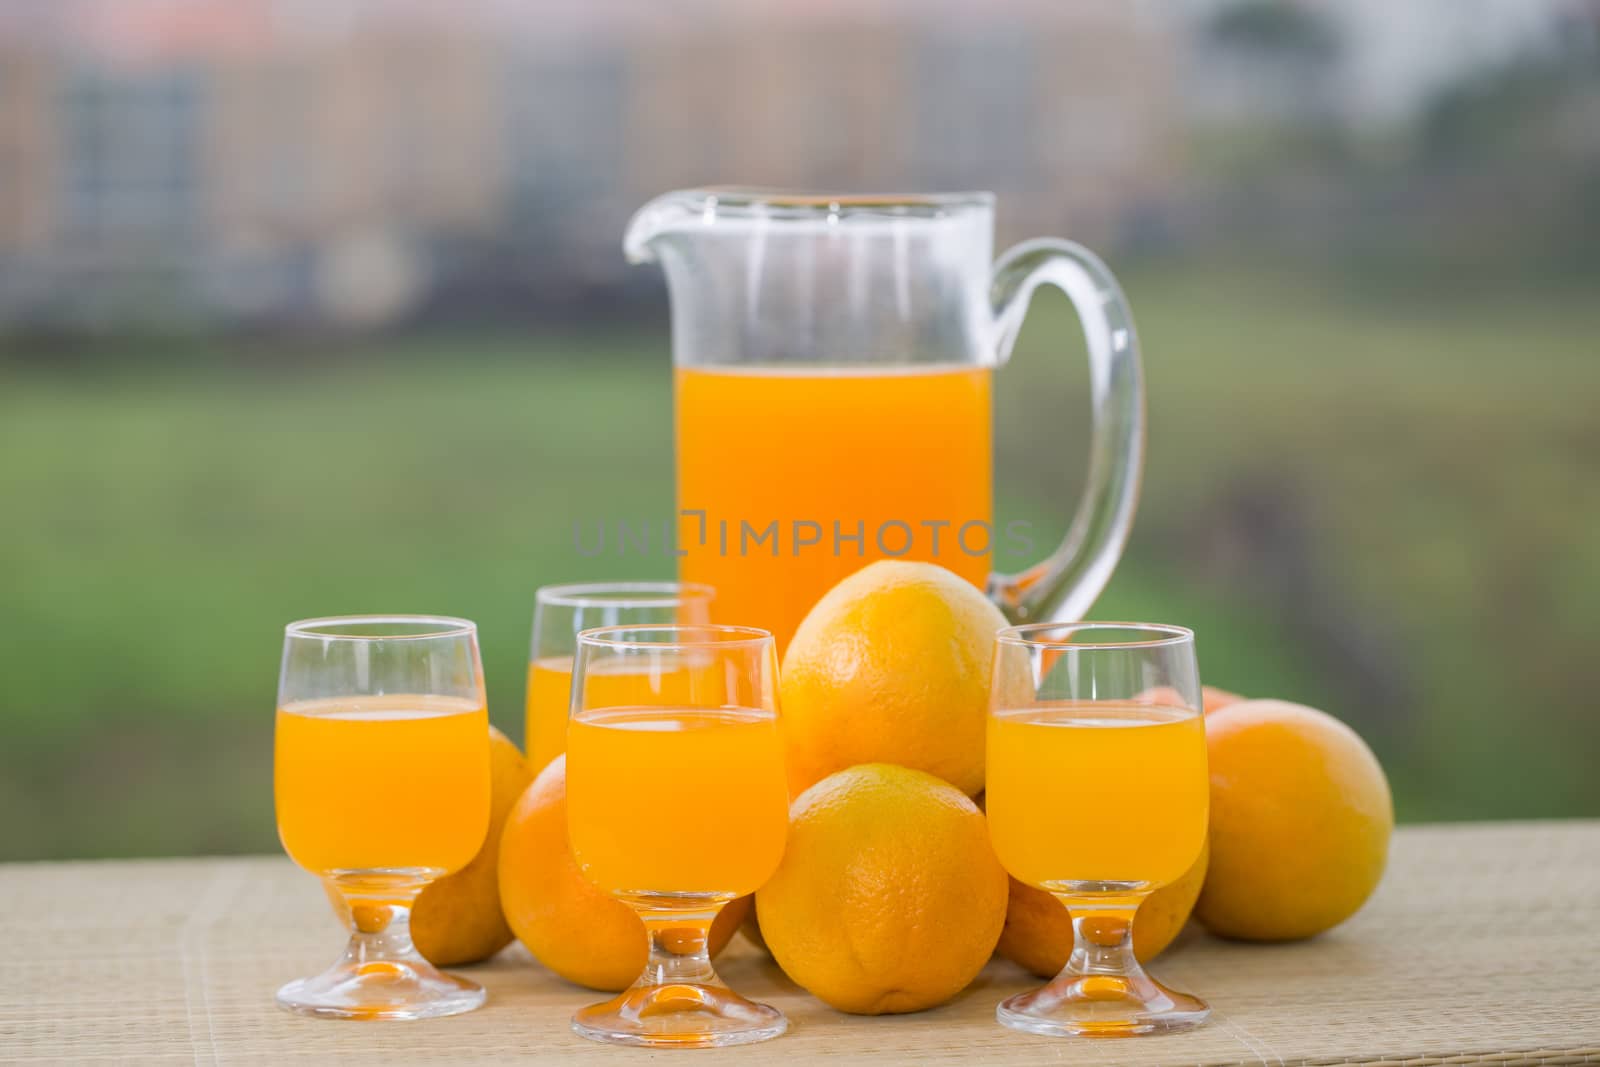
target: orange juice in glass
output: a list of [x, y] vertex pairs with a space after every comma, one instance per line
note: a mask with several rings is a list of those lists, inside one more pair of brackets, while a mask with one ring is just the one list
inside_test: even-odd
[[[986, 193], [846, 197], [710, 187], [669, 192], [640, 208], [629, 224], [623, 248], [633, 262], [659, 262], [669, 278], [674, 358], [679, 575], [718, 588], [713, 620], [772, 629], [781, 653], [805, 612], [834, 583], [876, 558], [937, 561], [975, 583], [1015, 618], [1079, 618], [1105, 585], [1132, 519], [1143, 449], [1142, 380], [1133, 321], [1114, 277], [1091, 252], [1067, 241], [1035, 238], [993, 259], [994, 198]], [[1079, 310], [1089, 355], [1091, 461], [1078, 512], [1060, 546], [1034, 545], [1026, 526], [997, 525], [993, 509], [992, 376], [1008, 358], [1033, 293], [1041, 284], [1061, 288]], [[1016, 575], [990, 573], [996, 551], [1025, 557], [1035, 548], [1047, 558]]]
[[278, 827], [285, 849], [301, 868], [329, 876], [338, 871], [411, 868], [443, 873], [459, 870], [477, 853], [487, 826], [489, 805], [486, 708], [480, 699], [414, 694], [389, 694], [296, 701], [278, 708], [275, 735], [275, 791]]
[[1191, 632], [1180, 627], [1117, 623], [1040, 624], [1006, 628], [997, 636], [986, 743], [986, 813], [995, 852], [1012, 877], [1053, 894], [1072, 913], [1075, 947], [1062, 973], [1044, 988], [1009, 998], [996, 1009], [1001, 1024], [1043, 1035], [1126, 1036], [1192, 1027], [1210, 1014], [1203, 1000], [1162, 986], [1145, 973], [1132, 952], [1132, 927], [1139, 905], [1151, 892], [1183, 876], [1204, 848], [1208, 820], [1209, 786], [1200, 684]]
[[[601, 705], [574, 715], [568, 741], [569, 766], [579, 768], [569, 784], [568, 809], [575, 858], [587, 878], [609, 894], [625, 895], [645, 887], [671, 886], [674, 892], [733, 898], [755, 891], [776, 868], [785, 847], [788, 801], [781, 740], [773, 712], [758, 708], [713, 708]], [[661, 787], [662, 768], [670, 768], [672, 789], [664, 796]]]
[[476, 626], [467, 620], [433, 616], [358, 616], [297, 621], [286, 629], [275, 726], [274, 787], [279, 836], [293, 861], [324, 879], [349, 907], [353, 930], [343, 958], [319, 975], [287, 983], [277, 992], [278, 1005], [297, 1013], [334, 1018], [415, 1019], [469, 1011], [483, 1003], [485, 992], [476, 984], [439, 971], [416, 951], [409, 932], [410, 906], [425, 885], [470, 863], [489, 830], [491, 789], [489, 735]]
[[[580, 1010], [572, 1019], [575, 1031], [597, 1041], [655, 1047], [704, 1047], [747, 1043], [776, 1037], [787, 1027], [782, 1013], [734, 994], [714, 974], [707, 946], [710, 925], [723, 905], [758, 888], [774, 873], [782, 857], [787, 833], [787, 781], [778, 721], [776, 656], [772, 634], [755, 628], [709, 625], [606, 626], [580, 633], [573, 682], [572, 720], [567, 740], [567, 816], [572, 855], [585, 876], [600, 889], [633, 908], [646, 926], [648, 961], [642, 978], [618, 997]], [[644, 702], [610, 705], [608, 686], [593, 680], [625, 667], [631, 673], [674, 678], [674, 687]]]
[[[1046, 890], [1064, 888], [1061, 872], [1072, 871], [1074, 880], [1129, 880], [1157, 888], [1179, 879], [1194, 862], [1206, 835], [1208, 800], [1205, 737], [1202, 716], [1186, 708], [1113, 701], [1048, 701], [1029, 707], [996, 710], [988, 719], [987, 765], [1001, 775], [986, 801], [994, 847], [1010, 873], [1021, 881]], [[1139, 788], [1129, 789], [1130, 768], [1135, 769]]]
[[[527, 675], [524, 746], [530, 765], [539, 770], [566, 750], [573, 658], [577, 633], [585, 628], [634, 623], [708, 622], [713, 589], [703, 584], [670, 582], [598, 582], [543, 586], [536, 593], [531, 654]], [[616, 664], [612, 670], [599, 672], [592, 684], [606, 685], [605, 702], [617, 706], [650, 701], [662, 685], [673, 685], [671, 677], [643, 675], [626, 664]]]

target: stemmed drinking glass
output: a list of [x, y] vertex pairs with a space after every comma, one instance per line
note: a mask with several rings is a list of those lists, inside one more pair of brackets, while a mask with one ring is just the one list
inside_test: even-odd
[[409, 930], [410, 906], [426, 883], [466, 866], [483, 843], [490, 819], [490, 751], [482, 671], [475, 624], [463, 619], [426, 616], [364, 616], [305, 620], [287, 626], [280, 677], [275, 736], [275, 801], [280, 838], [292, 860], [325, 880], [349, 906], [352, 933], [343, 957], [324, 973], [290, 982], [277, 992], [278, 1005], [302, 1014], [359, 1019], [410, 1019], [459, 1013], [481, 1006], [486, 994], [477, 984], [438, 971], [414, 949]]
[[[567, 816], [572, 853], [585, 876], [603, 891], [631, 906], [642, 918], [648, 939], [648, 962], [636, 984], [611, 1000], [582, 1009], [572, 1018], [575, 1031], [595, 1040], [631, 1045], [697, 1047], [750, 1043], [781, 1035], [787, 1024], [781, 1012], [731, 992], [713, 970], [707, 947], [709, 927], [723, 905], [758, 888], [774, 873], [783, 855], [787, 830], [787, 787], [778, 719], [776, 656], [772, 634], [754, 628], [697, 624], [604, 627], [579, 634], [567, 742]], [[639, 681], [620, 703], [607, 679], [618, 672], [634, 675]]]
[[[713, 593], [711, 587], [693, 583], [625, 581], [541, 586], [536, 592], [527, 686], [524, 746], [530, 764], [536, 771], [564, 752], [570, 707], [570, 688], [577, 635], [581, 630], [603, 626], [672, 623], [708, 623]], [[620, 670], [609, 678], [616, 688], [617, 703], [629, 703], [625, 696], [638, 677]]]
[[1210, 1012], [1203, 1000], [1162, 986], [1143, 971], [1131, 948], [1134, 916], [1145, 896], [1182, 876], [1199, 857], [1207, 833], [1209, 789], [1200, 685], [1192, 632], [1177, 626], [1115, 623], [1044, 623], [1002, 629], [997, 637], [987, 735], [986, 809], [993, 844], [1002, 863], [1016, 879], [1053, 894], [1071, 913], [1076, 943], [1063, 971], [1043, 988], [1011, 997], [998, 1006], [997, 1017], [1005, 1026], [1044, 1035], [1126, 1036], [1197, 1026]]

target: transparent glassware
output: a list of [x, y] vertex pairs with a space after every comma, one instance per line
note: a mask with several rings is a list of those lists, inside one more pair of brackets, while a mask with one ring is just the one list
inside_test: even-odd
[[366, 1020], [411, 1019], [457, 1014], [481, 1006], [486, 992], [475, 983], [441, 972], [416, 951], [409, 931], [411, 905], [427, 883], [465, 867], [483, 844], [490, 818], [490, 757], [486, 708], [476, 625], [466, 619], [395, 615], [311, 619], [286, 627], [276, 715], [274, 767], [275, 804], [280, 840], [295, 863], [322, 878], [348, 911], [351, 934], [343, 956], [322, 974], [289, 982], [276, 992], [280, 1007], [305, 1015]]
[[[538, 770], [564, 752], [570, 705], [570, 684], [578, 633], [583, 629], [626, 624], [679, 623], [708, 623], [714, 591], [708, 586], [680, 582], [622, 581], [546, 585], [536, 591], [526, 695], [524, 749], [531, 766]], [[625, 674], [617, 678], [618, 690], [624, 690], [631, 680]]]
[[[587, 879], [640, 914], [648, 940], [648, 964], [635, 984], [611, 1000], [582, 1009], [573, 1016], [573, 1030], [596, 1041], [653, 1047], [706, 1047], [749, 1043], [779, 1036], [788, 1025], [779, 1010], [750, 1001], [726, 987], [713, 969], [708, 950], [709, 928], [723, 905], [760, 887], [778, 867], [787, 837], [788, 794], [778, 717], [777, 664], [772, 634], [755, 628], [707, 625], [649, 625], [596, 628], [579, 633], [566, 757], [568, 830], [573, 856]], [[644, 680], [619, 703], [605, 676], [618, 670]]]
[[1132, 935], [1135, 912], [1149, 893], [1181, 877], [1199, 856], [1207, 834], [1209, 791], [1202, 700], [1193, 634], [1182, 627], [1134, 623], [1041, 624], [1004, 628], [997, 636], [987, 734], [986, 813], [996, 854], [1014, 878], [1054, 895], [1071, 913], [1076, 944], [1062, 972], [1043, 988], [1011, 997], [997, 1007], [997, 1020], [1009, 1027], [1041, 1035], [1127, 1036], [1185, 1029], [1203, 1022], [1210, 1010], [1198, 997], [1168, 989], [1147, 975], [1133, 954]]
[[[987, 591], [1013, 622], [1080, 618], [1102, 590], [1118, 560], [1135, 510], [1144, 449], [1143, 376], [1132, 316], [1115, 277], [1091, 251], [1054, 237], [1029, 240], [993, 257], [995, 197], [984, 192], [913, 195], [851, 196], [705, 187], [666, 193], [638, 209], [627, 229], [623, 249], [632, 262], [658, 262], [669, 281], [675, 383], [679, 577], [718, 588], [713, 621], [756, 624], [775, 631], [781, 652], [801, 617], [828, 588], [872, 559], [890, 557], [939, 562]], [[1018, 573], [992, 573], [994, 545], [1029, 551], [1020, 532], [996, 528], [993, 510], [991, 374], [1008, 360], [1033, 294], [1043, 284], [1068, 295], [1082, 322], [1089, 360], [1091, 450], [1085, 486], [1066, 536], [1040, 562]]]

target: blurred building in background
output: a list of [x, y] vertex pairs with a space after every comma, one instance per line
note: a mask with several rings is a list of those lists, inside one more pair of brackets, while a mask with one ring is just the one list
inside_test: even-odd
[[918, 18], [905, 4], [789, 5], [755, 23], [731, 0], [664, 15], [647, 5], [571, 5], [561, 12], [484, 3], [343, 5], [335, 17], [307, 5], [113, 0], [40, 6], [0, 21], [0, 89], [6, 100], [0, 174], [0, 314], [9, 320], [115, 320], [162, 315], [243, 320], [311, 317], [364, 325], [427, 309], [483, 312], [488, 304], [553, 307], [618, 285], [625, 269], [617, 244], [629, 210], [666, 188], [718, 181], [856, 190], [990, 186], [1001, 175], [1008, 223], [1030, 233], [1068, 229], [1103, 242], [1171, 193], [1174, 27], [1118, 3], [1020, 5], [1027, 16], [991, 27], [977, 7]]
[[[903, 0], [746, 6], [734, 0], [701, 0], [671, 8], [639, 3], [362, 2], [333, 5], [262, 0], [61, 0], [0, 11], [0, 325], [56, 328], [311, 323], [370, 326], [410, 317], [582, 316], [628, 282], [617, 240], [630, 210], [665, 188], [721, 182], [849, 191], [992, 188], [1001, 195], [1003, 236], [1058, 232], [1116, 251], [1235, 231], [1239, 213], [1270, 223], [1271, 211], [1349, 213], [1346, 169], [1329, 178], [1326, 154], [1351, 151], [1350, 131], [1401, 123], [1465, 74], [1592, 43], [1599, 8], [1593, 0], [1439, 0], [1409, 4], [1044, 2], [918, 3]], [[1550, 136], [1574, 138], [1573, 153], [1598, 153], [1593, 86]], [[1205, 170], [1213, 158], [1273, 163], [1271, 186]], [[1308, 159], [1307, 136], [1322, 143], [1311, 174], [1277, 173], [1284, 158]], [[1292, 146], [1262, 133], [1278, 126], [1297, 130]]]

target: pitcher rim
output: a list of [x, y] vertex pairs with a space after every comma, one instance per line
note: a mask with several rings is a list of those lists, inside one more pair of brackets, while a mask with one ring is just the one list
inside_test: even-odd
[[650, 245], [662, 235], [688, 233], [721, 226], [740, 227], [777, 225], [824, 229], [839, 225], [871, 226], [912, 224], [949, 225], [977, 219], [983, 224], [993, 215], [996, 197], [989, 191], [914, 193], [872, 193], [840, 194], [739, 186], [705, 186], [674, 190], [657, 196], [637, 210], [628, 224], [623, 241], [624, 254], [634, 264], [654, 261]]
[[706, 186], [680, 190], [670, 195], [701, 199], [714, 213], [740, 217], [808, 218], [863, 215], [920, 218], [940, 218], [971, 210], [993, 209], [996, 195], [989, 191], [835, 193], [750, 186]]

